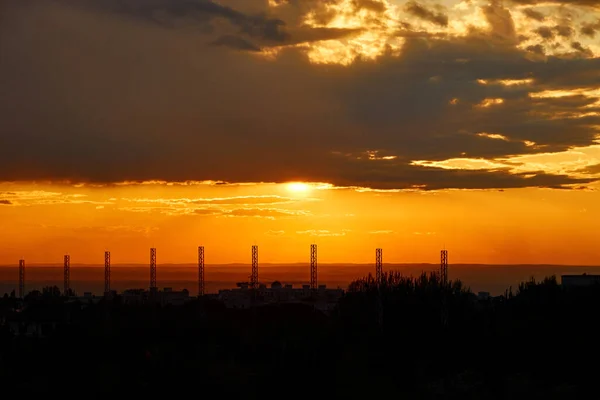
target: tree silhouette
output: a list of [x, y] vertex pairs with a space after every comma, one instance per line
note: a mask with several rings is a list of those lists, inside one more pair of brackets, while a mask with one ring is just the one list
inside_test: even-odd
[[[337, 397], [461, 398], [479, 399], [534, 398], [577, 398], [586, 390], [593, 389], [595, 369], [585, 367], [600, 354], [594, 344], [598, 333], [597, 318], [600, 307], [600, 286], [565, 290], [554, 277], [523, 282], [513, 294], [511, 289], [503, 295], [481, 302], [458, 279], [443, 286], [437, 274], [423, 274], [413, 277], [391, 270], [378, 282], [370, 275], [353, 281], [331, 314], [324, 314], [310, 304], [273, 304], [249, 310], [229, 309], [207, 295], [181, 306], [133, 305], [123, 303], [118, 295], [114, 300], [105, 299], [97, 304], [85, 304], [62, 296], [58, 287], [49, 287], [27, 294], [24, 309], [17, 311], [10, 297], [0, 300], [0, 321], [4, 318], [8, 323], [0, 325], [0, 372], [5, 380], [17, 384], [27, 384], [34, 393], [61, 390], [65, 371], [69, 371], [70, 385], [107, 394], [132, 391], [143, 395], [174, 390], [218, 390], [221, 395], [255, 397], [275, 388], [305, 387], [308, 381], [321, 388], [319, 394]], [[13, 322], [41, 326], [41, 337], [12, 336], [8, 327]], [[47, 360], [54, 360], [51, 368], [30, 368], [31, 364], [42, 366]]]

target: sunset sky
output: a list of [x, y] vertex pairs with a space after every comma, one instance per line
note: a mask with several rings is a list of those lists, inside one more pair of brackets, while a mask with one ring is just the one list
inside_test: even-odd
[[251, 244], [259, 245], [261, 262], [307, 262], [310, 243], [318, 243], [320, 262], [373, 262], [375, 247], [384, 248], [384, 262], [438, 262], [440, 248], [448, 248], [451, 263], [539, 263], [600, 265], [600, 5], [599, 0], [429, 1], [369, 0], [0, 0], [0, 264], [14, 264], [21, 256], [31, 263], [60, 263], [67, 252], [78, 263], [101, 263], [104, 250], [111, 250], [114, 263], [147, 263], [149, 247], [158, 247], [159, 262], [194, 263], [197, 245], [205, 245], [208, 263], [249, 263]]

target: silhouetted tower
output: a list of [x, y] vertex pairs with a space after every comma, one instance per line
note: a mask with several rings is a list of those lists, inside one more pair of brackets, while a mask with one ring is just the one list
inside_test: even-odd
[[205, 272], [204, 255], [204, 246], [199, 246], [198, 249], [198, 295], [199, 297], [204, 295], [205, 293], [205, 280], [204, 276]]
[[150, 251], [150, 290], [156, 290], [157, 286], [156, 277], [156, 248], [151, 248]]
[[105, 295], [108, 295], [111, 289], [111, 270], [110, 272], [111, 264], [111, 256], [109, 251], [105, 251], [104, 256], [104, 291]]
[[378, 322], [380, 329], [383, 329], [383, 307], [381, 289], [381, 284], [383, 277], [382, 249], [377, 247], [376, 252], [376, 282], [378, 291], [377, 300], [377, 304]]
[[446, 250], [442, 250], [441, 253], [440, 275], [440, 279], [441, 285], [446, 286], [448, 283], [448, 251]]
[[258, 288], [258, 246], [253, 244], [252, 249], [252, 263], [251, 280], [250, 284], [252, 288]]
[[383, 272], [382, 253], [382, 249], [377, 247], [376, 252], [376, 280], [377, 284], [380, 284], [382, 280], [383, 276]]
[[311, 244], [310, 259], [310, 285], [311, 289], [316, 290], [318, 287], [318, 283], [317, 266], [318, 268], [317, 259], [317, 245], [315, 244]]
[[64, 295], [69, 297], [70, 293], [70, 255], [65, 255], [64, 258]]
[[19, 285], [18, 292], [19, 298], [23, 299], [25, 295], [25, 291], [24, 287], [25, 283], [25, 261], [26, 260], [23, 259], [19, 260]]

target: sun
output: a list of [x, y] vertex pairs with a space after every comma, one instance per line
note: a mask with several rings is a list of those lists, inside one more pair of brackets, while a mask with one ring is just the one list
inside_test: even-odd
[[287, 190], [293, 193], [298, 193], [298, 194], [307, 192], [310, 190], [310, 186], [308, 184], [300, 182], [291, 182], [287, 184]]

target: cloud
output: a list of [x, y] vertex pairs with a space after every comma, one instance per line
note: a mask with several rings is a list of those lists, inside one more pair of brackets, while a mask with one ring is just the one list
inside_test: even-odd
[[431, 10], [420, 4], [415, 1], [408, 1], [405, 6], [405, 11], [412, 15], [441, 26], [448, 26], [448, 16], [444, 13], [440, 11], [435, 11]]
[[348, 230], [341, 230], [343, 231], [334, 232], [327, 230], [305, 230], [303, 231], [296, 231], [297, 234], [301, 235], [305, 235], [321, 237], [339, 237], [346, 236]]
[[272, 41], [281, 42], [287, 40], [288, 34], [282, 31], [281, 27], [285, 25], [284, 21], [276, 18], [270, 18], [260, 14], [250, 15], [244, 13], [210, 0], [115, 0], [83, 0], [77, 1], [65, 0], [64, 3], [95, 10], [100, 10], [143, 19], [149, 22], [170, 28], [181, 28], [182, 25], [200, 28], [200, 32], [208, 33], [213, 31], [215, 19], [224, 19], [239, 29], [239, 33], [254, 37]]
[[504, 42], [512, 43], [516, 41], [516, 32], [515, 25], [510, 12], [507, 8], [503, 7], [501, 0], [491, 0], [488, 5], [482, 7], [482, 11], [491, 29], [492, 34], [498, 39]]
[[307, 216], [311, 214], [308, 211], [296, 210], [276, 209], [272, 208], [246, 208], [242, 209], [237, 209], [229, 211], [223, 212], [222, 215], [229, 217], [254, 217], [272, 219], [284, 217], [288, 217]]
[[9, 204], [19, 206], [47, 205], [70, 204], [110, 205], [115, 203], [109, 201], [87, 200], [85, 199], [86, 195], [80, 194], [68, 194], [57, 192], [52, 192], [41, 190], [35, 190], [31, 191], [24, 191], [0, 192], [0, 204]]
[[594, 175], [600, 175], [600, 163], [595, 164], [590, 166], [588, 166], [581, 170], [581, 172]]
[[73, 232], [85, 235], [94, 234], [99, 234], [107, 236], [114, 235], [115, 233], [124, 234], [131, 234], [132, 236], [136, 236], [141, 234], [147, 236], [159, 230], [159, 227], [138, 226], [126, 225], [112, 225], [104, 226], [101, 225], [97, 226], [85, 226], [70, 228]]
[[0, 199], [0, 205], [12, 205], [13, 203], [9, 200], [4, 199]]
[[[524, 17], [494, 1], [481, 8], [475, 3], [467, 4], [463, 14], [451, 10], [446, 26], [422, 18], [403, 21], [412, 14], [386, 0], [273, 1], [241, 0], [208, 1], [116, 0], [51, 1], [6, 2], [0, 33], [0, 45], [5, 56], [0, 64], [0, 78], [4, 83], [0, 96], [0, 181], [67, 181], [89, 185], [146, 184], [239, 184], [251, 182], [311, 181], [378, 190], [433, 190], [455, 188], [569, 187], [574, 184], [584, 185], [595, 178], [557, 172], [539, 164], [534, 177], [510, 168], [469, 170], [433, 167], [455, 159], [485, 160], [492, 165], [507, 157], [563, 152], [571, 148], [593, 145], [600, 125], [597, 86], [600, 68], [597, 45], [580, 32], [581, 21], [548, 18], [542, 21]], [[194, 203], [183, 201], [176, 205], [155, 203], [139, 208], [187, 214], [212, 213], [216, 202]], [[279, 204], [279, 200], [239, 200], [239, 206], [219, 207], [226, 211]], [[587, 90], [574, 96], [540, 97], [539, 93], [581, 90]], [[546, 24], [554, 35], [552, 41], [531, 33]], [[570, 38], [561, 36], [555, 26], [571, 27]], [[483, 132], [507, 138], [503, 141], [477, 135]], [[442, 11], [427, 4], [426, 10], [441, 15]], [[528, 81], [517, 86], [509, 82]]]
[[167, 206], [190, 205], [218, 205], [223, 206], [234, 205], [238, 206], [243, 205], [248, 206], [252, 205], [256, 206], [261, 205], [288, 204], [300, 202], [317, 201], [319, 199], [311, 198], [295, 198], [273, 195], [258, 195], [256, 196], [243, 196], [203, 198], [122, 198], [121, 200], [132, 203], [159, 204]]
[[520, 11], [527, 17], [540, 22], [545, 20], [546, 16], [542, 13], [531, 8], [527, 8]]
[[378, 230], [374, 231], [369, 231], [368, 233], [372, 235], [385, 235], [392, 234], [396, 233], [392, 230]]
[[265, 231], [265, 235], [270, 236], [275, 236], [277, 237], [282, 236], [286, 233], [285, 232], [284, 230], [270, 230], [266, 232]]
[[585, 48], [580, 42], [572, 42], [570, 47], [588, 56], [590, 56], [593, 54], [591, 50], [589, 48]]
[[219, 207], [215, 207], [195, 206], [190, 204], [170, 203], [162, 203], [162, 199], [158, 199], [159, 206], [152, 205], [151, 200], [144, 205], [129, 207], [131, 206], [118, 207], [119, 211], [139, 213], [158, 213], [173, 216], [188, 216], [192, 215], [201, 216], [213, 216], [235, 218], [246, 218], [250, 217], [271, 219], [299, 217], [312, 215], [309, 211], [301, 210], [291, 210], [279, 208], [265, 207], [255, 207], [235, 208], [231, 209]]
[[229, 35], [225, 35], [212, 42], [213, 45], [218, 46], [222, 46], [229, 47], [234, 49], [250, 51], [257, 52], [261, 51], [260, 47], [257, 46], [242, 38], [235, 36]]
[[512, 0], [513, 3], [524, 5], [536, 5], [551, 4], [553, 3], [562, 5], [585, 6], [596, 8], [600, 7], [600, 3], [596, 0]]
[[573, 35], [574, 31], [570, 26], [566, 25], [558, 25], [554, 28], [557, 34], [558, 35], [565, 38], [569, 38]]
[[554, 38], [555, 34], [553, 29], [549, 27], [545, 26], [543, 26], [536, 29], [535, 32], [536, 33], [541, 37], [545, 39], [550, 39]]
[[595, 22], [589, 23], [583, 23], [580, 30], [581, 34], [584, 35], [594, 38], [596, 34], [600, 29], [600, 18], [598, 18]]

